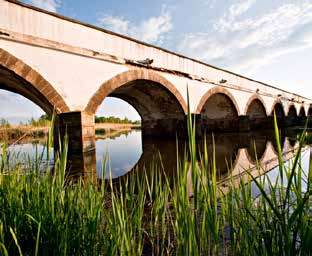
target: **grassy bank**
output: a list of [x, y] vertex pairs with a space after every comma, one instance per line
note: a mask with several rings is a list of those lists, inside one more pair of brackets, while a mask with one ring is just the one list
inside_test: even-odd
[[[21, 125], [17, 125], [13, 126], [11, 125], [7, 127], [0, 127], [0, 142], [6, 141], [11, 143], [26, 138], [26, 137], [31, 138], [43, 138], [47, 136], [50, 126], [43, 126]], [[103, 135], [106, 137], [115, 136], [120, 133], [130, 131], [133, 129], [140, 129], [140, 124], [134, 124], [112, 123], [95, 123], [95, 131], [97, 135]]]
[[[169, 185], [161, 166], [152, 165], [141, 177], [135, 172], [115, 182], [111, 181], [97, 183], [89, 182], [82, 179], [74, 182], [66, 181], [66, 158], [67, 148], [65, 140], [61, 153], [55, 162], [53, 174], [39, 171], [40, 162], [46, 157], [38, 156], [31, 169], [26, 171], [18, 161], [9, 161], [15, 155], [8, 155], [5, 146], [2, 150], [2, 159], [0, 166], [0, 254], [5, 255], [162, 255], [310, 255], [312, 239], [311, 185], [312, 179], [312, 164], [306, 176], [300, 166], [301, 151], [305, 138], [304, 132], [301, 138], [298, 152], [289, 167], [283, 163], [278, 131], [276, 127], [276, 134], [279, 159], [279, 182], [273, 182], [265, 175], [257, 178], [250, 176], [250, 182], [246, 184], [242, 180], [235, 186], [231, 179], [231, 170], [229, 162], [229, 179], [227, 193], [223, 193], [217, 183], [217, 165], [214, 154], [210, 162], [206, 144], [198, 159], [195, 138], [195, 130], [189, 118], [188, 123], [189, 141], [186, 160], [181, 162], [177, 158], [177, 171], [173, 185]], [[260, 197], [252, 198], [251, 184], [255, 185], [260, 192]]]
[[3, 141], [14, 142], [21, 139], [26, 138], [24, 137], [41, 138], [46, 137], [49, 131], [49, 127], [36, 127], [28, 125], [19, 125], [17, 126], [12, 126], [5, 128], [0, 128], [0, 141]]

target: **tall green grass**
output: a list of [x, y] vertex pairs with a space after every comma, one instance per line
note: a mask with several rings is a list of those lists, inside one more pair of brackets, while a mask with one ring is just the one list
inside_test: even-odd
[[[301, 136], [298, 152], [290, 165], [286, 166], [282, 160], [277, 123], [275, 119], [275, 127], [279, 158], [279, 176], [277, 181], [270, 180], [266, 174], [259, 177], [250, 176], [247, 184], [241, 179], [238, 186], [230, 178], [227, 193], [220, 191], [217, 180], [217, 165], [214, 153], [212, 157], [208, 155], [207, 144], [198, 158], [195, 140], [195, 123], [188, 114], [188, 130], [189, 138], [187, 156], [183, 162], [177, 156], [177, 170], [173, 185], [169, 183], [162, 166], [152, 165], [142, 177], [135, 172], [115, 182], [111, 180], [98, 184], [81, 180], [73, 182], [66, 181], [67, 151], [67, 138], [63, 141], [60, 152], [55, 157], [53, 173], [42, 172], [38, 163], [51, 158], [52, 130], [46, 146], [46, 156], [37, 156], [33, 165], [27, 170], [17, 159], [12, 160], [5, 146], [2, 147], [0, 170], [0, 255], [7, 255], [231, 255], [310, 255], [312, 242], [311, 202], [312, 174], [311, 164], [306, 177], [300, 165], [301, 151], [305, 138], [305, 131]], [[252, 182], [260, 192], [259, 198], [252, 197]], [[303, 190], [303, 183], [307, 183], [307, 189]]]

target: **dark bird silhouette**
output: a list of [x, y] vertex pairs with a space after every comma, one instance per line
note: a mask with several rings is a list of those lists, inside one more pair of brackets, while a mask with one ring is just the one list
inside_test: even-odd
[[138, 63], [144, 65], [151, 65], [153, 63], [153, 59], [152, 59], [146, 58], [148, 59], [135, 61]]
[[226, 83], [228, 81], [224, 79], [222, 79], [218, 82], [220, 83], [223, 84], [221, 83]]

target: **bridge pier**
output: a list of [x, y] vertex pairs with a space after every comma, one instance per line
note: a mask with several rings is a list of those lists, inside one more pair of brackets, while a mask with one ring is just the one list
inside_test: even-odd
[[74, 176], [81, 175], [83, 171], [83, 176], [88, 176], [93, 175], [93, 172], [96, 171], [95, 146], [95, 132], [94, 115], [83, 112], [78, 112], [69, 112], [60, 114], [56, 117], [54, 137], [54, 149], [56, 154], [60, 148], [59, 139], [60, 139], [62, 143], [66, 134], [68, 138], [68, 148], [67, 161], [68, 175]]

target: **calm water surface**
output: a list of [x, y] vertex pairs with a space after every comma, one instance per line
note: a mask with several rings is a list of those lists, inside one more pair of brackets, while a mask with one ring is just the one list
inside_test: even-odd
[[[116, 136], [112, 138], [97, 138], [96, 145], [95, 161], [90, 163], [91, 167], [97, 170], [97, 177], [102, 178], [102, 170], [105, 170], [105, 178], [109, 177], [111, 172], [112, 178], [117, 178], [128, 174], [135, 171], [143, 172], [144, 168], [148, 169], [155, 164], [165, 171], [168, 177], [173, 176], [176, 170], [177, 154], [180, 160], [183, 160], [185, 151], [185, 141], [179, 141], [178, 151], [175, 140], [170, 140], [147, 138], [141, 139], [141, 130], [133, 130], [133, 131]], [[214, 135], [213, 139], [211, 135], [207, 135], [206, 142], [209, 156], [212, 156], [214, 139], [217, 166], [219, 180], [228, 175], [228, 166], [232, 166], [233, 174], [243, 168], [254, 167], [256, 156], [267, 170], [273, 169], [270, 175], [276, 175], [278, 172], [273, 163], [277, 163], [275, 141], [274, 134], [270, 131], [263, 131], [254, 133], [218, 134]], [[28, 156], [34, 160], [36, 153], [41, 154], [44, 149], [43, 145], [30, 142], [11, 146], [8, 150], [13, 154], [17, 154], [18, 158], [29, 162]], [[293, 130], [281, 131], [281, 141], [284, 153], [285, 162], [293, 156], [292, 152], [296, 146], [297, 140], [299, 133]], [[302, 164], [307, 171], [309, 163], [309, 154], [304, 152]], [[197, 142], [199, 152], [203, 152], [204, 144], [203, 139]], [[255, 156], [255, 148], [257, 153]]]

